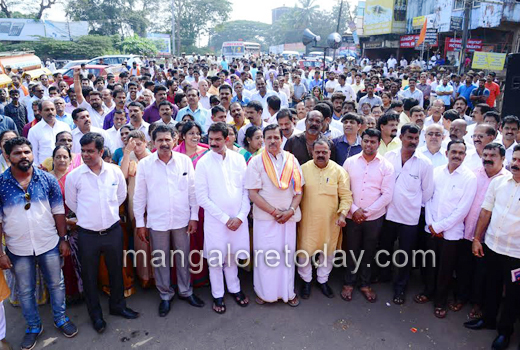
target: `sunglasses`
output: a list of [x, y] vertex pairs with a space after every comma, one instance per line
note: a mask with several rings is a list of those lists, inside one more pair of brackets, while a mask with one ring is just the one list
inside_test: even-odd
[[31, 197], [29, 193], [27, 191], [24, 196], [26, 200], [26, 203], [24, 207], [25, 210], [29, 210], [31, 206]]

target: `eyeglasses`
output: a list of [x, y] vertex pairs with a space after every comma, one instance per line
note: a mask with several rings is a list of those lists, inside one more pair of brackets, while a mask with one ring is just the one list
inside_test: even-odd
[[440, 133], [428, 133], [427, 135], [431, 137], [440, 137], [443, 135]]
[[29, 210], [31, 207], [31, 197], [29, 193], [27, 191], [24, 196], [26, 201], [26, 203], [24, 207], [25, 210]]

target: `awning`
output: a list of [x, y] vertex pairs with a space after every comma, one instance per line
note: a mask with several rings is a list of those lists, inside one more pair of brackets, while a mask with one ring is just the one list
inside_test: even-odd
[[0, 88], [6, 88], [10, 83], [11, 85], [12, 81], [10, 77], [8, 75], [4, 74], [0, 74]]

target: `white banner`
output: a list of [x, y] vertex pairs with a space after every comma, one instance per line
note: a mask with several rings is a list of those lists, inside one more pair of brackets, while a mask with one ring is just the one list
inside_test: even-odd
[[88, 34], [89, 27], [87, 21], [75, 22], [58, 22], [42, 20], [7, 18], [0, 18], [0, 40], [5, 41], [37, 41], [39, 36], [43, 37], [52, 38], [58, 40], [69, 41], [74, 38]]

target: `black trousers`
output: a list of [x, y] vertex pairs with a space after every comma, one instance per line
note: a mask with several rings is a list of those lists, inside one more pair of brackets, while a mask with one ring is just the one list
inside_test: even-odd
[[409, 280], [413, 258], [412, 253], [416, 245], [418, 233], [418, 225], [407, 225], [385, 220], [380, 237], [380, 249], [387, 251], [389, 255], [385, 254], [379, 254], [379, 261], [382, 266], [389, 264], [381, 269], [381, 280], [390, 279], [392, 275], [392, 265], [391, 258], [394, 253], [394, 245], [396, 240], [398, 240], [398, 246], [407, 256], [407, 263], [403, 264], [405, 260], [402, 252], [397, 255], [395, 261], [398, 265], [397, 273], [394, 283], [394, 293], [399, 294], [404, 293], [406, 289]]
[[100, 256], [103, 252], [109, 276], [110, 297], [109, 302], [110, 310], [119, 311], [127, 307], [124, 297], [124, 286], [122, 270], [123, 268], [123, 234], [119, 222], [103, 236], [84, 229], [80, 227], [78, 229], [78, 239], [79, 255], [82, 268], [82, 276], [86, 301], [89, 315], [93, 321], [103, 317], [102, 310], [99, 299], [98, 276], [98, 272]]
[[[490, 249], [484, 244], [484, 262], [487, 266], [485, 303], [483, 310], [484, 320], [490, 325], [497, 325], [498, 334], [509, 336], [513, 333], [516, 320], [520, 313], [520, 282], [512, 282], [511, 271], [520, 268], [520, 259], [496, 253]], [[502, 309], [497, 323], [497, 317], [502, 303]], [[505, 285], [505, 295], [502, 300], [502, 294], [504, 290]]]
[[461, 302], [468, 302], [482, 306], [485, 301], [484, 298], [485, 284], [486, 268], [485, 259], [475, 257], [472, 252], [472, 241], [463, 239], [461, 244], [458, 263], [459, 267], [458, 271], [461, 271], [457, 275], [458, 297]]
[[[344, 285], [353, 286], [358, 282], [361, 287], [365, 287], [370, 285], [371, 277], [371, 268], [379, 239], [380, 234], [384, 219], [384, 216], [378, 219], [370, 221], [366, 221], [360, 224], [356, 224], [353, 220], [347, 219], [347, 224], [344, 230], [345, 234], [347, 261], [347, 266], [344, 281]], [[359, 258], [362, 250], [364, 252], [358, 269], [355, 273], [356, 266], [353, 255], [357, 261]]]

